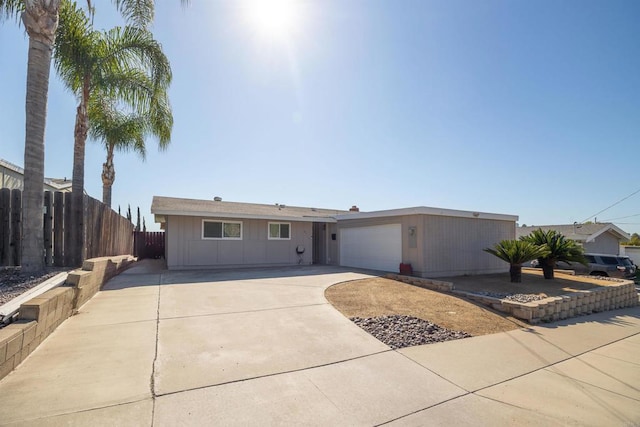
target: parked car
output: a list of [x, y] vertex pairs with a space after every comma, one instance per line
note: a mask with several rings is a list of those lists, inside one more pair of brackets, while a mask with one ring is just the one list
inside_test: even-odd
[[563, 269], [570, 269], [575, 270], [576, 274], [598, 276], [621, 278], [634, 280], [636, 273], [636, 267], [628, 256], [624, 256], [607, 254], [599, 254], [587, 253], [585, 256], [588, 262], [587, 266], [575, 262], [571, 263], [559, 262], [556, 268]]

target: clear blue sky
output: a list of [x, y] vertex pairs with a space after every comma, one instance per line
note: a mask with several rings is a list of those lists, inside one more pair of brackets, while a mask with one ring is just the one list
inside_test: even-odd
[[[158, 2], [154, 31], [172, 62], [174, 78], [170, 93], [175, 122], [170, 149], [160, 154], [151, 140], [146, 163], [133, 154], [117, 154], [113, 207], [140, 206], [150, 229], [155, 227], [149, 210], [153, 195], [248, 202], [346, 209], [355, 204], [365, 211], [417, 206], [427, 206], [520, 215], [520, 224], [539, 225], [582, 221], [640, 188], [636, 173], [640, 148], [640, 1], [562, 1], [294, 0], [296, 25], [285, 34], [267, 30], [248, 18], [250, 2], [239, 0], [194, 0], [183, 10], [179, 0]], [[22, 166], [24, 153], [24, 105], [27, 41], [22, 28], [10, 20], [0, 26], [0, 157]], [[71, 177], [75, 99], [58, 81], [52, 69], [46, 139], [46, 177]], [[101, 199], [101, 168], [105, 155], [101, 145], [88, 143], [86, 161], [86, 191], [95, 198]], [[602, 220], [640, 214], [639, 193], [597, 217]], [[115, 25], [113, 8], [107, 1], [98, 4], [99, 28]], [[640, 232], [640, 215], [614, 221], [627, 232]]]

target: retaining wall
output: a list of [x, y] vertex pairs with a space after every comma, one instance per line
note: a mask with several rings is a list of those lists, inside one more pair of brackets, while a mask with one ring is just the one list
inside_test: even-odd
[[540, 300], [527, 303], [522, 303], [456, 290], [454, 283], [389, 273], [384, 277], [436, 291], [454, 293], [492, 308], [533, 324], [541, 322], [549, 322], [598, 312], [635, 306], [640, 304], [638, 294], [634, 282], [628, 280], [612, 281], [606, 285], [589, 290], [585, 290], [555, 297], [550, 297]]
[[50, 290], [28, 301], [20, 306], [18, 321], [0, 329], [0, 380], [14, 369], [65, 320], [99, 291], [103, 284], [112, 277], [116, 275], [132, 262], [133, 258], [129, 256], [115, 256], [90, 259], [83, 262], [83, 268], [69, 273], [65, 285]]
[[633, 282], [629, 281], [623, 281], [618, 283], [613, 282], [609, 285], [555, 297], [550, 297], [540, 300], [527, 303], [522, 303], [459, 291], [453, 292], [502, 312], [508, 313], [517, 318], [532, 324], [536, 324], [540, 322], [548, 322], [599, 312], [635, 306], [639, 304], [638, 293]]
[[390, 273], [385, 275], [385, 278], [401, 281], [401, 282], [424, 288], [437, 291], [446, 292], [451, 292], [454, 288], [453, 283], [449, 282], [431, 279], [409, 276]]

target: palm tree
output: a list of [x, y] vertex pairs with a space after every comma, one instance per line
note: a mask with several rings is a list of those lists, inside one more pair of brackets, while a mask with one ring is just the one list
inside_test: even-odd
[[159, 149], [165, 149], [170, 141], [173, 119], [166, 92], [153, 97], [158, 101], [136, 113], [126, 113], [117, 107], [113, 101], [102, 98], [95, 99], [89, 106], [89, 130], [91, 138], [95, 140], [100, 140], [104, 143], [107, 154], [106, 161], [103, 165], [102, 177], [103, 187], [103, 203], [111, 207], [112, 186], [115, 180], [114, 151], [116, 150], [125, 152], [131, 150], [139, 154], [144, 161], [146, 154], [145, 138], [149, 136], [155, 136], [158, 140]]
[[[23, 271], [28, 272], [40, 271], [44, 268], [44, 251], [42, 211], [44, 192], [44, 148], [48, 95], [49, 77], [53, 47], [58, 27], [58, 16], [61, 5], [71, 0], [0, 0], [0, 21], [9, 18], [21, 18], [29, 38], [27, 73], [24, 173], [24, 183], [22, 207], [22, 233], [21, 266]], [[114, 0], [115, 4], [126, 19], [139, 25], [152, 22], [154, 0]], [[91, 1], [86, 2], [91, 10]], [[186, 4], [186, 0], [181, 1]]]
[[[88, 109], [92, 98], [98, 94], [124, 103], [131, 106], [142, 105], [153, 105], [157, 102], [154, 97], [160, 93], [165, 93], [171, 79], [170, 65], [159, 44], [148, 30], [133, 27], [115, 28], [107, 32], [94, 31], [85, 12], [73, 4], [66, 4], [60, 10], [60, 20], [61, 24], [55, 43], [55, 68], [63, 81], [77, 97], [78, 103], [74, 133], [74, 155], [72, 181], [73, 206], [79, 226], [72, 237], [77, 247], [83, 248], [84, 236], [83, 213], [84, 195], [84, 164], [86, 140], [89, 128], [89, 118]], [[75, 264], [81, 263], [84, 253], [76, 254]], [[145, 76], [150, 85], [140, 85]]]
[[520, 283], [522, 275], [522, 263], [545, 256], [548, 252], [546, 248], [542, 246], [537, 246], [531, 243], [520, 240], [503, 240], [491, 248], [487, 248], [483, 250], [509, 263], [510, 265], [510, 281], [513, 283]]
[[42, 213], [44, 197], [44, 145], [49, 77], [52, 49], [58, 24], [58, 11], [61, 0], [0, 0], [0, 19], [20, 16], [29, 38], [27, 73], [24, 178], [24, 187], [22, 195], [22, 232], [21, 267], [24, 272], [34, 272], [44, 269], [44, 246]]
[[540, 228], [527, 235], [520, 238], [521, 240], [547, 249], [547, 255], [536, 257], [543, 270], [544, 279], [554, 279], [554, 272], [557, 262], [577, 262], [586, 265], [587, 261], [585, 257], [583, 248], [579, 246], [572, 240], [552, 229], [544, 231]]

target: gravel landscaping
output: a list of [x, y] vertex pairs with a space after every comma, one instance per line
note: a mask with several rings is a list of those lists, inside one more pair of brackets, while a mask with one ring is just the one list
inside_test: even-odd
[[34, 287], [52, 277], [65, 270], [63, 269], [48, 270], [29, 274], [22, 273], [19, 267], [1, 268], [0, 271], [0, 305], [4, 304], [28, 290]]
[[391, 315], [371, 318], [352, 317], [350, 320], [382, 342], [394, 349], [446, 341], [454, 340], [471, 337], [467, 332], [453, 331], [439, 326], [431, 322], [414, 317], [401, 315]]
[[488, 296], [492, 298], [503, 299], [507, 300], [522, 303], [526, 303], [541, 300], [546, 298], [546, 296], [535, 294], [509, 293], [504, 293], [484, 291], [469, 292], [476, 295]]

